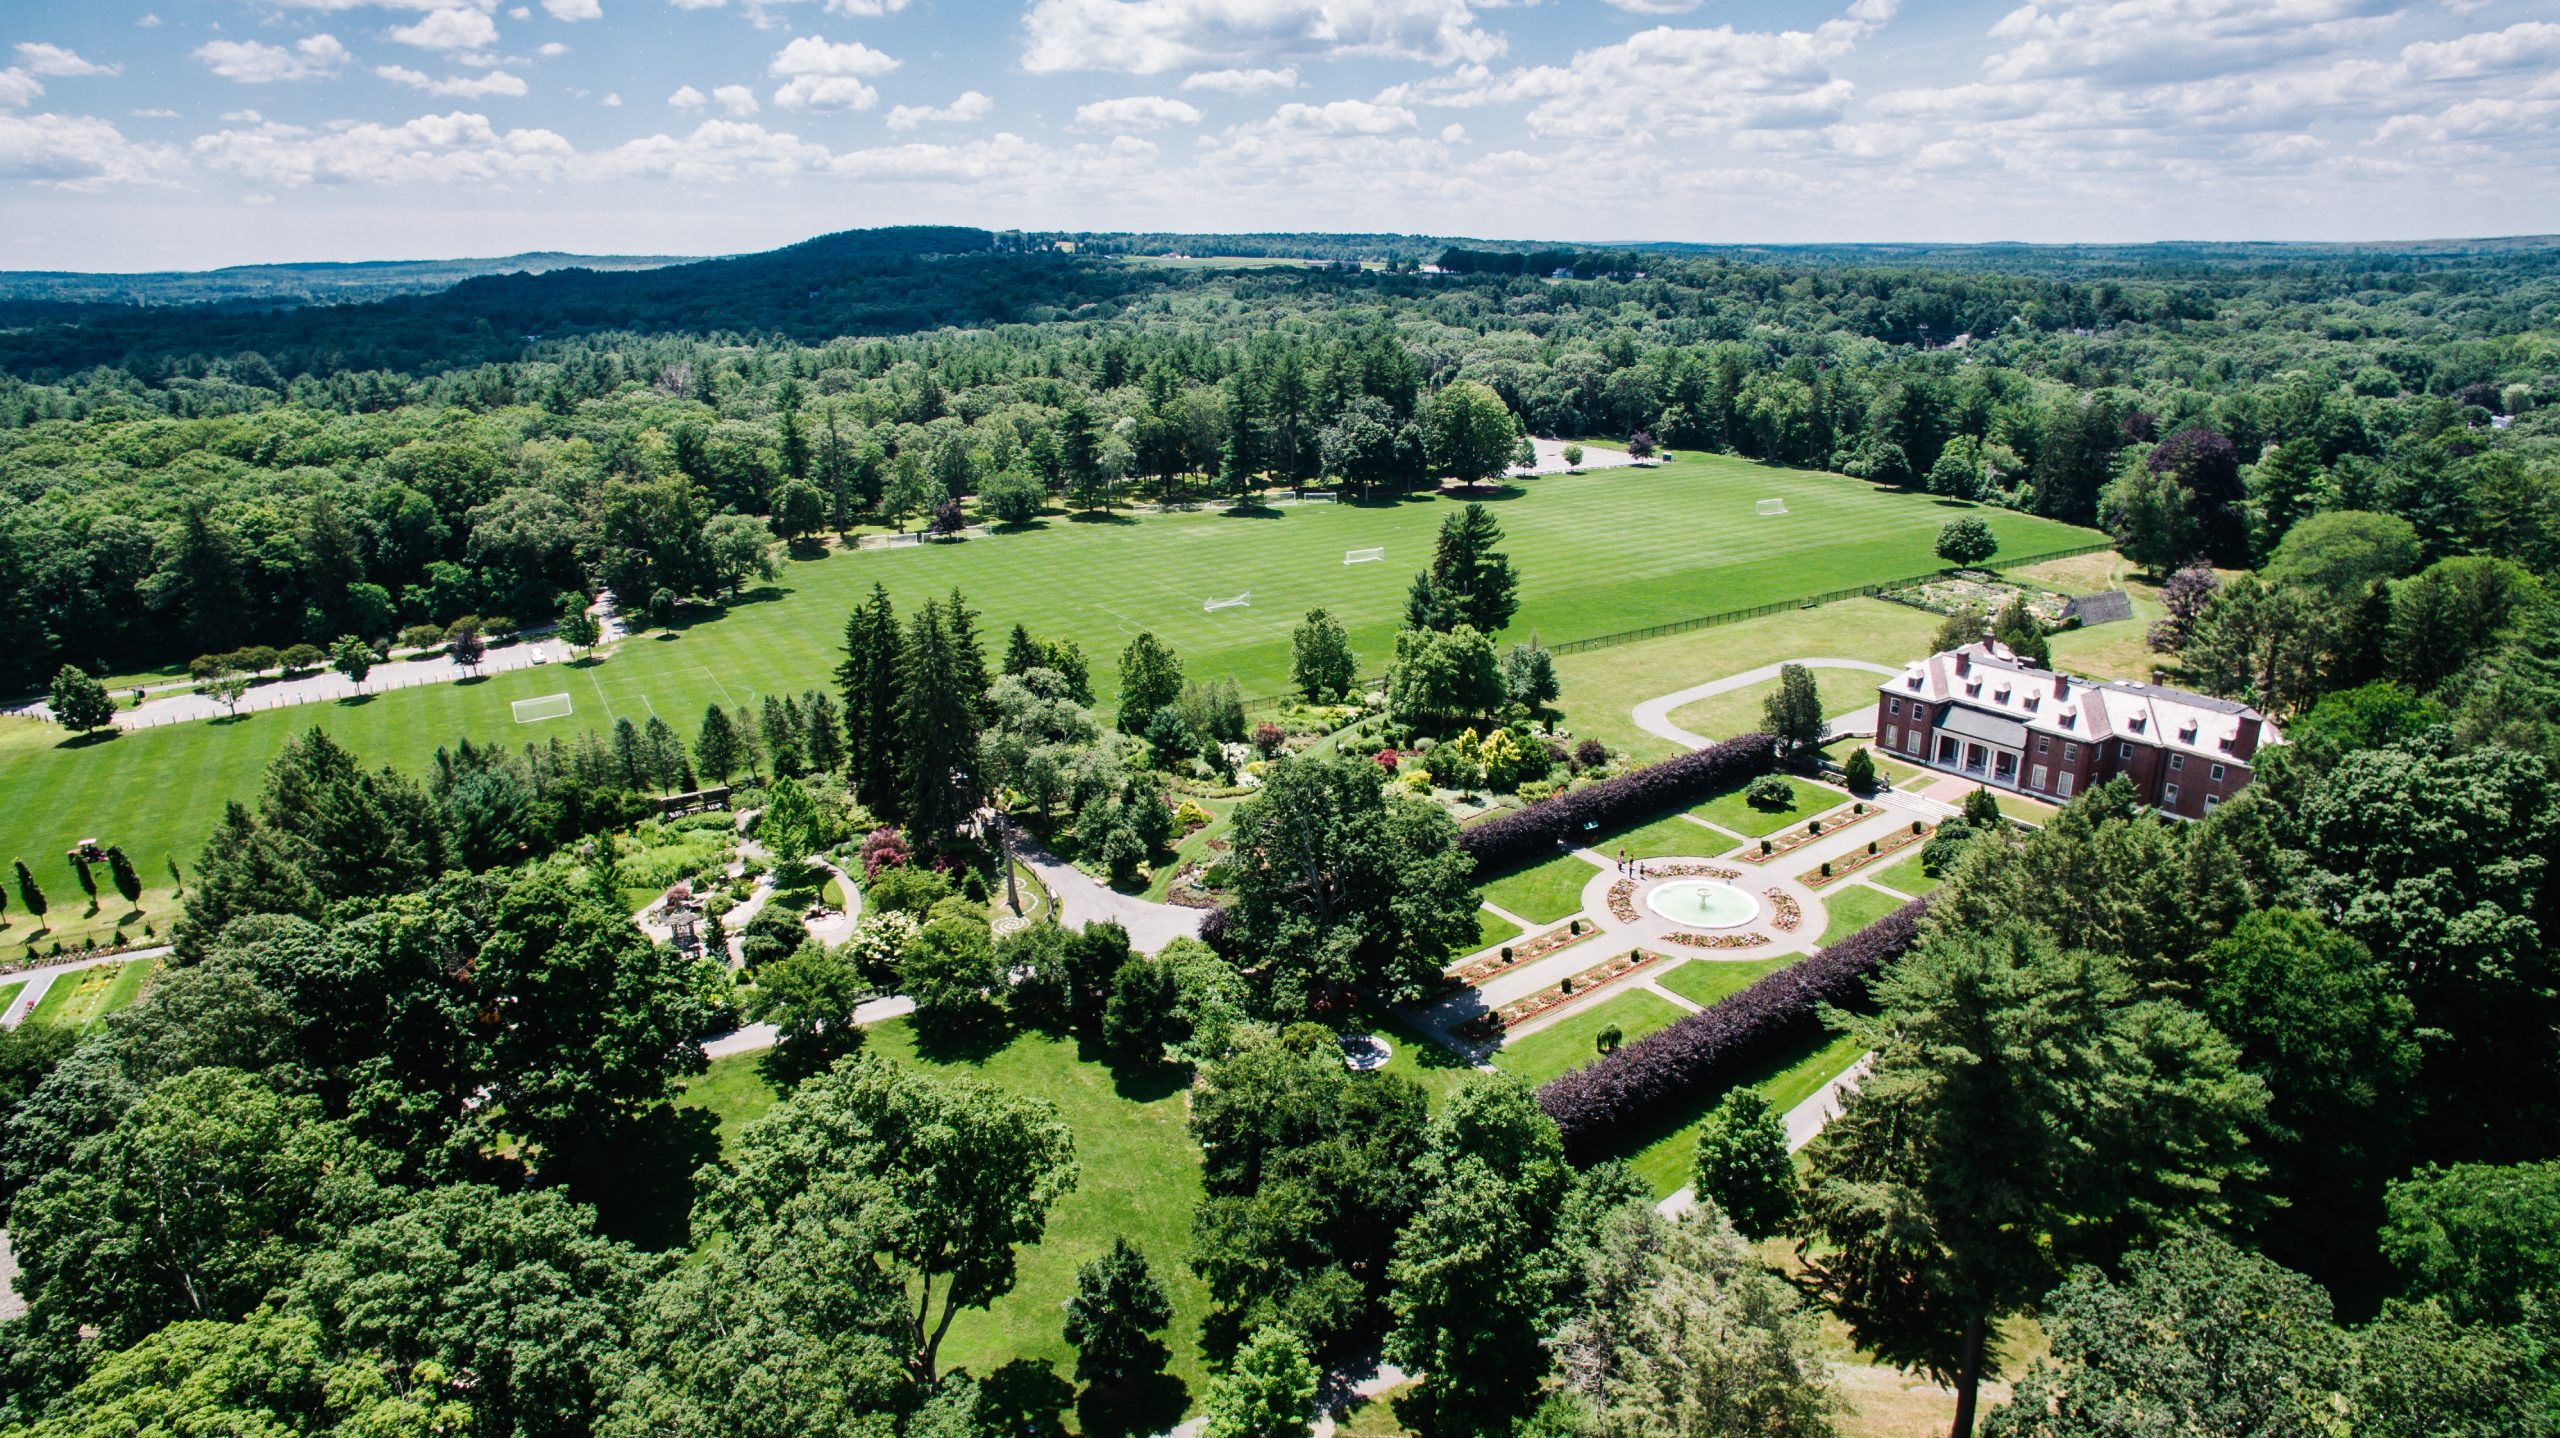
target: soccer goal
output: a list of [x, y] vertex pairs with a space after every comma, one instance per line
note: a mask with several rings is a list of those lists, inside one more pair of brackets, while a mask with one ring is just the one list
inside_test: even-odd
[[570, 716], [573, 711], [571, 696], [565, 692], [514, 701], [511, 706], [515, 722], [521, 724]]
[[1370, 562], [1383, 562], [1385, 555], [1384, 547], [1347, 549], [1344, 561], [1346, 565]]
[[1784, 515], [1788, 512], [1782, 499], [1766, 499], [1757, 502], [1756, 513], [1761, 516]]
[[1204, 611], [1215, 611], [1235, 607], [1249, 607], [1251, 595], [1248, 591], [1240, 595], [1229, 599], [1213, 599], [1204, 602]]

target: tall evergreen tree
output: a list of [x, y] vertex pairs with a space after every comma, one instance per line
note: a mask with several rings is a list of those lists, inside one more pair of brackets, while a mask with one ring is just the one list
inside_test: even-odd
[[963, 595], [955, 585], [949, 597], [945, 618], [952, 642], [955, 673], [974, 715], [983, 710], [985, 692], [992, 678], [977, 627], [978, 613], [968, 607]]
[[1183, 688], [1183, 668], [1173, 652], [1149, 631], [1142, 631], [1124, 650], [1120, 663], [1120, 698], [1117, 721], [1122, 733], [1143, 733], [1158, 711], [1176, 702]]
[[1002, 672], [1009, 676], [1023, 674], [1032, 668], [1046, 667], [1046, 654], [1042, 647], [1030, 634], [1024, 625], [1017, 623], [1011, 628], [1002, 665]]
[[1466, 623], [1490, 637], [1508, 623], [1517, 609], [1517, 574], [1509, 558], [1497, 548], [1505, 537], [1491, 510], [1481, 504], [1470, 504], [1443, 520], [1430, 567], [1417, 577], [1408, 598], [1407, 626], [1446, 632]]
[[807, 760], [811, 771], [821, 774], [832, 773], [844, 765], [846, 754], [842, 714], [834, 700], [821, 691], [806, 691], [796, 706], [799, 714]]
[[21, 905], [41, 928], [48, 906], [45, 894], [34, 875], [22, 858], [14, 862], [14, 878]]
[[846, 738], [857, 796], [876, 808], [895, 813], [901, 780], [899, 633], [894, 609], [885, 587], [875, 583], [871, 596], [848, 616], [846, 632], [846, 659], [837, 672], [844, 695]]
[[707, 706], [695, 746], [695, 756], [701, 775], [716, 782], [725, 783], [739, 765], [739, 749], [737, 735], [725, 710], [715, 703]]
[[1076, 1293], [1066, 1304], [1065, 1338], [1078, 1352], [1076, 1374], [1079, 1381], [1109, 1388], [1125, 1388], [1160, 1373], [1169, 1352], [1156, 1336], [1170, 1324], [1174, 1312], [1162, 1286], [1153, 1276], [1143, 1254], [1122, 1236], [1103, 1255], [1079, 1267]]
[[942, 606], [931, 600], [909, 623], [899, 659], [900, 708], [898, 718], [908, 828], [921, 844], [936, 848], [949, 846], [954, 832], [975, 808], [978, 735], [974, 709], [963, 691], [963, 667]]

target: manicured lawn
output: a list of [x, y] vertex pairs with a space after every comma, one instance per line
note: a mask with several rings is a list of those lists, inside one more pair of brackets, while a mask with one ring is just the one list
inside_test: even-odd
[[[1782, 1114], [1852, 1065], [1863, 1050], [1857, 1040], [1847, 1035], [1821, 1035], [1784, 1057], [1753, 1083]], [[1626, 1155], [1630, 1164], [1658, 1196], [1666, 1197], [1689, 1183], [1695, 1157], [1698, 1123], [1721, 1097], [1721, 1092], [1704, 1096], [1675, 1127], [1668, 1125]]]
[[1596, 1041], [1600, 1031], [1614, 1023], [1627, 1043], [1666, 1027], [1687, 1012], [1652, 992], [1636, 988], [1614, 996], [1514, 1042], [1507, 1042], [1493, 1057], [1494, 1066], [1535, 1086], [1598, 1058]]
[[[177, 724], [68, 747], [61, 730], [26, 719], [0, 723], [0, 853], [58, 854], [84, 835], [124, 847], [148, 874], [166, 853], [192, 859], [228, 801], [253, 795], [266, 764], [290, 735], [318, 724], [367, 762], [424, 772], [435, 748], [465, 737], [513, 745], [660, 715], [690, 738], [708, 702], [752, 705], [761, 695], [830, 687], [845, 613], [878, 580], [905, 610], [958, 587], [981, 612], [981, 633], [997, 641], [1014, 622], [1082, 644], [1106, 702], [1116, 693], [1115, 660], [1134, 633], [1152, 629], [1201, 680], [1234, 676], [1250, 696], [1276, 695], [1286, 686], [1290, 628], [1319, 604], [1344, 621], [1366, 674], [1382, 671], [1412, 577], [1451, 503], [1423, 496], [1390, 505], [1293, 505], [1256, 518], [1204, 512], [1097, 521], [1053, 517], [1024, 533], [796, 561], [740, 602], [631, 639], [594, 664], [554, 665], [215, 722]], [[1947, 511], [1924, 496], [1891, 493], [1852, 479], [1699, 455], [1665, 468], [1548, 477], [1486, 491], [1522, 576], [1521, 606], [1506, 637], [1586, 638], [1928, 570]], [[1713, 633], [1574, 656], [1561, 663], [1565, 705], [1588, 730], [1623, 745], [1632, 701], [1748, 664], [1654, 664], [1653, 658], [1754, 648], [1749, 634]], [[1813, 652], [1902, 660], [1926, 642], [1928, 616], [1902, 609], [1919, 640], [1842, 631], [1840, 612], [1755, 631], [1791, 642], [1757, 648], [1749, 663]], [[1982, 510], [2006, 552], [2020, 554], [2083, 543], [2089, 532], [2011, 511]], [[512, 721], [512, 700], [568, 693], [572, 715], [524, 726]], [[1346, 549], [1382, 546], [1387, 563], [1343, 566]], [[1252, 605], [1205, 612], [1204, 599], [1247, 591]], [[1784, 498], [1788, 517], [1755, 518], [1759, 498]], [[1681, 515], [1679, 543], [1666, 543], [1654, 516]]]
[[1907, 856], [1879, 869], [1861, 872], [1862, 877], [1913, 897], [1921, 897], [1933, 891], [1943, 880], [1925, 874], [1922, 867], [1920, 849], [1914, 849]]
[[2052, 821], [2057, 811], [2055, 806], [2005, 793], [1995, 793], [1995, 802], [2003, 814], [2015, 820], [2038, 827]]
[[1478, 951], [1511, 941], [1525, 932], [1521, 927], [1488, 910], [1480, 910], [1477, 936], [1474, 949]]
[[1744, 988], [1768, 974], [1797, 961], [1794, 955], [1772, 959], [1724, 961], [1694, 958], [1656, 976], [1655, 981], [1659, 986], [1704, 1007]]
[[1783, 809], [1763, 809], [1747, 802], [1744, 789], [1738, 788], [1700, 804], [1688, 811], [1696, 817], [1756, 840], [1803, 821], [1838, 804], [1842, 796], [1833, 790], [1796, 779], [1781, 777], [1791, 793], [1790, 803]]
[[0, 1013], [5, 1013], [24, 989], [26, 980], [16, 980], [0, 986]]
[[157, 967], [158, 960], [134, 960], [68, 972], [57, 977], [26, 1021], [84, 1029], [108, 1015], [133, 1004]]
[[1592, 840], [1588, 846], [1615, 861], [1622, 849], [1632, 858], [1650, 859], [1686, 856], [1705, 857], [1726, 853], [1734, 847], [1727, 836], [1694, 823], [1679, 815], [1672, 815], [1632, 829], [1623, 830]]
[[1580, 911], [1582, 890], [1599, 870], [1574, 854], [1563, 854], [1480, 886], [1481, 898], [1533, 924], [1544, 925], [1559, 922]]
[[1907, 787], [1918, 781], [1926, 781], [1934, 776], [1919, 767], [1892, 757], [1870, 739], [1851, 737], [1834, 741], [1823, 748], [1825, 753], [1832, 761], [1845, 765], [1852, 751], [1861, 747], [1866, 748], [1880, 775], [1890, 779], [1898, 786]]
[[[1774, 678], [1675, 708], [1669, 716], [1672, 723], [1708, 738], [1722, 739], [1763, 729], [1766, 700], [1778, 690], [1780, 681]], [[1819, 667], [1811, 669], [1826, 718], [1875, 708], [1878, 685], [1885, 677], [1863, 670]]]
[[1853, 881], [1834, 885], [1823, 892], [1821, 898], [1830, 918], [1820, 941], [1825, 946], [1837, 943], [1869, 924], [1900, 908], [1905, 901], [1859, 883]]
[[[1144, 1251], [1175, 1304], [1170, 1371], [1186, 1383], [1196, 1404], [1205, 1380], [1198, 1333], [1208, 1304], [1205, 1288], [1188, 1270], [1191, 1214], [1201, 1198], [1198, 1151], [1188, 1136], [1183, 1091], [1170, 1080], [1144, 1081], [1127, 1088], [1102, 1064], [1079, 1060], [1074, 1043], [1026, 1033], [984, 1059], [941, 1065], [918, 1056], [909, 1023], [895, 1019], [872, 1028], [869, 1048], [895, 1062], [965, 1072], [1013, 1091], [1054, 1102], [1073, 1133], [1079, 1165], [1078, 1187], [1053, 1210], [1042, 1242], [1020, 1251], [1016, 1289], [988, 1310], [963, 1312], [943, 1346], [945, 1363], [984, 1375], [1019, 1357], [1042, 1361], [1071, 1378], [1074, 1355], [1062, 1339], [1060, 1306], [1074, 1291], [1075, 1270], [1123, 1235]], [[690, 1087], [683, 1101], [720, 1114], [724, 1139], [771, 1101], [753, 1054], [721, 1061]]]

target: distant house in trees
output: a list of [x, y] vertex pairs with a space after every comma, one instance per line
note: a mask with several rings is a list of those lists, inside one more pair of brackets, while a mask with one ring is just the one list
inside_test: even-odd
[[2057, 802], [2124, 774], [2141, 800], [2177, 817], [2200, 818], [2251, 782], [2255, 754], [2283, 740], [2275, 725], [2252, 706], [2150, 684], [2097, 680], [2030, 667], [1995, 641], [1986, 640], [1915, 662], [1879, 687], [1876, 734], [1884, 751], [1916, 764]]

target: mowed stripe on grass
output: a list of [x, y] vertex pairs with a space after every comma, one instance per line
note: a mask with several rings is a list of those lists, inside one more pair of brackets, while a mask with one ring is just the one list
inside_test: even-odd
[[[289, 736], [317, 723], [369, 761], [423, 771], [437, 746], [464, 736], [513, 744], [658, 714], [690, 739], [708, 702], [752, 703], [762, 694], [832, 686], [846, 612], [878, 580], [905, 610], [958, 586], [977, 610], [991, 648], [1014, 622], [1083, 644], [1107, 705], [1119, 648], [1142, 627], [1173, 645], [1194, 677], [1234, 676], [1250, 696], [1276, 694], [1286, 687], [1289, 631], [1307, 609], [1324, 604], [1345, 621], [1368, 675], [1384, 669], [1412, 573], [1425, 563], [1448, 501], [1419, 498], [1387, 506], [1289, 505], [1252, 518], [1209, 512], [1092, 522], [1053, 516], [1040, 531], [790, 563], [780, 581], [718, 618], [636, 637], [594, 666], [540, 666], [487, 679], [132, 733], [104, 743], [64, 748], [60, 730], [20, 720], [0, 724], [0, 857], [57, 855], [82, 836], [122, 845], [149, 869], [166, 853], [189, 863], [229, 800], [253, 796], [265, 765]], [[1884, 492], [1853, 479], [1707, 456], [1651, 470], [1548, 477], [1488, 493], [1521, 574], [1522, 605], [1511, 634], [1563, 642], [1925, 571], [1949, 509], [1925, 497]], [[2093, 533], [2010, 511], [1981, 510], [2011, 554], [2084, 544]], [[517, 725], [511, 703], [563, 691], [573, 698], [569, 717]], [[1346, 549], [1384, 546], [1384, 563], [1344, 565]], [[1789, 515], [1763, 519], [1752, 512], [1759, 498], [1785, 498]], [[1251, 606], [1203, 612], [1202, 603], [1249, 591]]]

